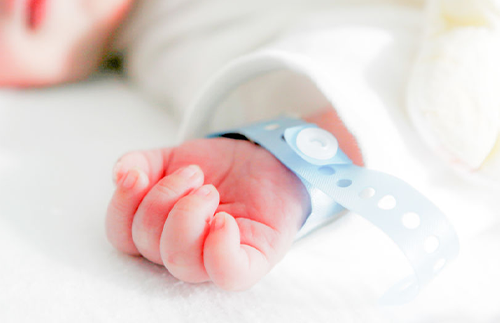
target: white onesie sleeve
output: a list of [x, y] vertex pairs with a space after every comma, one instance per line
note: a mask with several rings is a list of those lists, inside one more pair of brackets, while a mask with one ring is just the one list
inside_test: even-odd
[[295, 28], [268, 46], [235, 59], [219, 71], [205, 86], [189, 106], [183, 126], [181, 139], [200, 137], [210, 132], [227, 129], [252, 121], [263, 120], [285, 113], [304, 115], [329, 106], [335, 109], [346, 126], [357, 140], [367, 166], [397, 175], [406, 175], [408, 167], [413, 167], [415, 179], [419, 177], [419, 163], [411, 157], [413, 146], [404, 139], [410, 132], [404, 109], [404, 93], [409, 69], [418, 43], [420, 15], [416, 11], [399, 8], [367, 8], [352, 10], [337, 10], [333, 13], [312, 15]]
[[[500, 48], [487, 39], [499, 38], [487, 28], [477, 28], [464, 39], [455, 39], [447, 34], [435, 41], [426, 40], [422, 47], [423, 31], [438, 27], [458, 15], [461, 21], [476, 21], [474, 12], [482, 10], [494, 14], [491, 4], [497, 0], [464, 0], [456, 7], [454, 0], [428, 1], [430, 13], [425, 21], [421, 16], [423, 0], [211, 0], [199, 1], [177, 0], [141, 0], [118, 40], [118, 48], [127, 48], [126, 67], [129, 78], [152, 100], [181, 118], [197, 109], [204, 109], [200, 89], [210, 92], [211, 100], [216, 100], [214, 93], [225, 91], [217, 100], [234, 102], [236, 96], [239, 108], [231, 108], [223, 115], [248, 116], [249, 111], [261, 111], [273, 115], [278, 110], [309, 112], [322, 104], [333, 104], [346, 124], [357, 137], [366, 159], [373, 163], [374, 156], [368, 150], [380, 151], [371, 141], [379, 140], [371, 132], [367, 139], [362, 139], [360, 129], [367, 129], [362, 119], [380, 122], [384, 114], [405, 133], [409, 125], [402, 126], [401, 118], [406, 118], [405, 110], [409, 108], [413, 123], [424, 141], [451, 166], [472, 162], [474, 168], [467, 168], [465, 175], [485, 179], [500, 178], [500, 141], [498, 137], [498, 100], [492, 80], [498, 78], [493, 69], [497, 64], [492, 48]], [[484, 31], [488, 36], [482, 43], [487, 50], [477, 52], [474, 39]], [[407, 96], [407, 88], [410, 65], [414, 68]], [[436, 8], [443, 8], [442, 16], [432, 15]], [[381, 129], [389, 129], [386, 124], [381, 123]], [[252, 118], [265, 118], [255, 113]], [[487, 70], [490, 77], [485, 77], [483, 70]], [[383, 165], [394, 166], [384, 160]]]

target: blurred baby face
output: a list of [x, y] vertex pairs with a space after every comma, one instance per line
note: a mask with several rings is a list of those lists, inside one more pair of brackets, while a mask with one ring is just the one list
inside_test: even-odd
[[125, 15], [132, 0], [0, 0], [0, 86], [42, 86], [81, 79], [91, 73], [98, 65], [111, 35]]

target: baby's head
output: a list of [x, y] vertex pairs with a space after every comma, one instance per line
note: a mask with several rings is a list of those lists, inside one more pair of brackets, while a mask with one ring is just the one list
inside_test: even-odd
[[125, 16], [133, 0], [0, 0], [0, 86], [26, 87], [31, 86], [43, 86], [78, 80], [87, 76], [95, 70], [99, 64], [112, 34]]

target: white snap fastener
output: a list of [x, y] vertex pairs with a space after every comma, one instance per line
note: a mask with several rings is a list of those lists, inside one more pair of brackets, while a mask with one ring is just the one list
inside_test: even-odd
[[308, 128], [299, 132], [296, 139], [296, 144], [298, 149], [304, 154], [309, 157], [314, 158], [320, 160], [327, 160], [333, 158], [336, 154], [339, 148], [337, 139], [333, 135], [327, 131], [319, 128]]

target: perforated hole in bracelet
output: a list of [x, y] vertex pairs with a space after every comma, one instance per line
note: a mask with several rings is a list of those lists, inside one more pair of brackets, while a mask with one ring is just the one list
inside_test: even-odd
[[368, 188], [366, 188], [359, 193], [359, 197], [363, 199], [368, 199], [372, 198], [375, 194], [376, 193], [375, 189], [374, 189], [370, 187]]
[[391, 210], [395, 208], [397, 203], [397, 202], [394, 196], [390, 195], [386, 195], [379, 200], [378, 206], [380, 209], [387, 210]]
[[338, 181], [337, 181], [336, 185], [339, 187], [344, 188], [346, 188], [352, 185], [352, 181], [348, 179], [342, 179]]
[[417, 214], [413, 212], [409, 212], [402, 215], [402, 225], [408, 229], [415, 229], [419, 227], [420, 225], [420, 216]]
[[326, 175], [330, 176], [335, 174], [336, 172], [334, 168], [330, 166], [323, 166], [317, 169], [322, 175]]
[[427, 237], [424, 243], [424, 250], [428, 253], [430, 254], [436, 252], [439, 247], [440, 243], [438, 238], [434, 236], [430, 236], [428, 237]]

